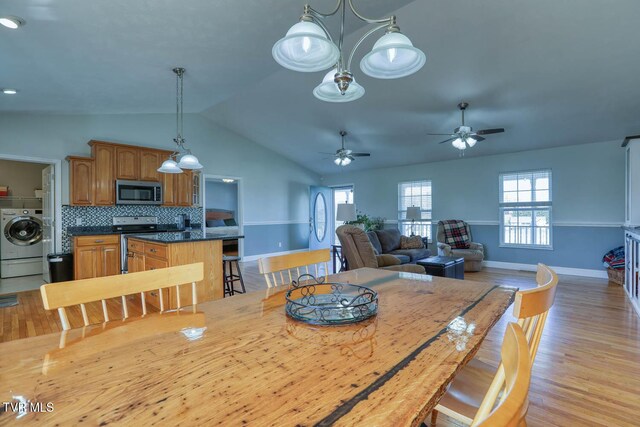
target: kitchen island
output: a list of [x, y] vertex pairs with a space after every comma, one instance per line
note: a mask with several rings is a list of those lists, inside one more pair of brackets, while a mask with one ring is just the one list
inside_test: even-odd
[[[245, 238], [241, 235], [207, 233], [200, 230], [194, 231], [153, 233], [129, 235], [127, 241], [127, 252], [129, 268], [129, 273], [151, 270], [200, 262], [204, 262], [204, 279], [197, 284], [199, 302], [209, 301], [223, 298], [224, 292], [222, 261], [222, 241], [227, 240]], [[165, 289], [161, 291], [165, 309], [172, 309], [177, 307], [177, 298], [175, 289]], [[145, 296], [147, 302], [160, 309], [160, 291], [148, 292]], [[181, 295], [188, 295], [190, 291], [190, 284], [183, 284], [185, 290], [181, 290]]]

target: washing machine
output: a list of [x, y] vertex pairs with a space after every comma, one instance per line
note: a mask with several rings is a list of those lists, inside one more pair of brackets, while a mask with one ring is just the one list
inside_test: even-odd
[[0, 209], [0, 278], [6, 278], [42, 274], [42, 263], [43, 249], [42, 238], [43, 234], [42, 223], [42, 209], [8, 209]]

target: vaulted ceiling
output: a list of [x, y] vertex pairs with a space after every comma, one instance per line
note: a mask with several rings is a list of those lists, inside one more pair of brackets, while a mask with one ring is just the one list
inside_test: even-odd
[[[338, 149], [340, 128], [349, 131], [346, 148], [373, 153], [371, 157], [358, 159], [348, 167], [357, 169], [443, 160], [457, 157], [459, 152], [426, 132], [447, 133], [459, 124], [458, 101], [470, 102], [466, 121], [475, 128], [504, 127], [507, 132], [489, 137], [465, 154], [471, 156], [618, 139], [640, 132], [640, 45], [637, 35], [638, 0], [540, 0], [536, 2], [520, 0], [383, 0], [353, 1], [365, 15], [380, 16], [395, 13], [402, 31], [428, 56], [424, 68], [410, 77], [397, 80], [377, 80], [365, 76], [356, 65], [352, 71], [367, 93], [358, 101], [334, 105], [317, 100], [311, 93], [325, 73], [296, 73], [279, 67], [271, 56], [271, 47], [300, 16], [304, 0], [205, 1], [139, 0], [3, 0], [0, 13], [24, 17], [28, 24], [14, 32], [0, 27], [0, 87], [16, 87], [21, 91], [16, 96], [0, 96], [0, 112], [111, 113], [174, 112], [174, 66], [185, 66], [185, 111], [202, 113], [211, 120], [325, 175], [340, 171], [323, 153]], [[349, 18], [346, 45], [348, 49], [366, 29], [361, 22]], [[313, 0], [312, 7], [327, 10], [334, 6], [334, 0]], [[356, 64], [376, 39], [372, 38], [356, 56]], [[338, 19], [330, 19], [332, 31], [337, 29]]]

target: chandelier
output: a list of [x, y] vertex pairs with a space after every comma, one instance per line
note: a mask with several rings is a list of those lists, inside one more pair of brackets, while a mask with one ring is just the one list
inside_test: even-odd
[[[369, 19], [356, 12], [352, 0], [338, 0], [335, 9], [328, 13], [320, 13], [307, 4], [304, 8], [300, 21], [291, 27], [284, 37], [275, 43], [272, 50], [273, 57], [282, 67], [301, 72], [313, 72], [331, 69], [325, 76], [322, 82], [312, 91], [315, 97], [326, 102], [347, 102], [355, 100], [363, 96], [366, 90], [357, 83], [352, 73], [352, 62], [356, 51], [363, 41], [379, 30], [384, 30], [384, 34], [376, 42], [371, 51], [362, 58], [360, 65], [362, 72], [371, 77], [382, 79], [393, 79], [408, 76], [420, 70], [426, 61], [425, 54], [411, 43], [408, 37], [401, 33], [396, 21], [396, 16], [379, 19]], [[345, 53], [343, 47], [347, 1], [351, 12], [359, 19], [374, 26], [357, 41], [345, 61]], [[340, 33], [337, 46], [323, 20], [336, 14], [341, 11], [341, 22]]]
[[202, 169], [203, 167], [200, 163], [197, 157], [192, 154], [190, 150], [185, 147], [185, 140], [183, 136], [183, 77], [185, 70], [184, 68], [174, 68], [173, 71], [177, 76], [176, 85], [176, 130], [177, 136], [172, 140], [176, 143], [177, 148], [161, 166], [157, 171], [163, 173], [168, 173], [175, 174], [182, 173], [184, 169]]

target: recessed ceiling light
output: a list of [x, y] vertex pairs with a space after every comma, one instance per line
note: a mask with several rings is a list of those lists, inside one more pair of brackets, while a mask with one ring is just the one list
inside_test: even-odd
[[4, 88], [6, 89], [1, 89], [2, 93], [5, 94], [9, 95], [13, 95], [17, 93], [17, 90], [13, 89], [12, 89]]
[[16, 29], [20, 27], [21, 26], [25, 25], [26, 22], [22, 19], [18, 17], [14, 16], [3, 16], [1, 17], [0, 18], [0, 25], [2, 25], [10, 29]]

